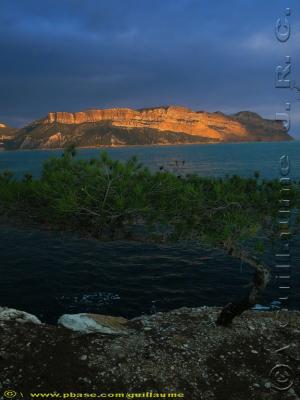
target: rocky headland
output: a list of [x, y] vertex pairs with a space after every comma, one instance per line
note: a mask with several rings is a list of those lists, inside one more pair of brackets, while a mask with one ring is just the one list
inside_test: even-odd
[[214, 143], [293, 140], [286, 130], [281, 121], [267, 120], [257, 114], [247, 111], [229, 115], [217, 112], [194, 111], [185, 107], [169, 106], [135, 110], [127, 108], [95, 109], [75, 113], [65, 112], [50, 112], [47, 117], [33, 122], [15, 132], [15, 137], [6, 144], [7, 149], [61, 148], [71, 144], [81, 147], [138, 145], [155, 145], [178, 144]]

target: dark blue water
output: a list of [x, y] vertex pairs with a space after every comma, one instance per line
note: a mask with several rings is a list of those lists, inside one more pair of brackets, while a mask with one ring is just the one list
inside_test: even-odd
[[[290, 157], [291, 165], [291, 177], [300, 181], [300, 141], [293, 142], [250, 143], [195, 145], [139, 147], [107, 148], [108, 152], [113, 159], [126, 160], [136, 154], [141, 162], [154, 170], [163, 165], [168, 171], [195, 172], [203, 176], [220, 176], [236, 174], [244, 176], [252, 176], [254, 171], [259, 170], [266, 179], [275, 178], [279, 176], [278, 166], [280, 157], [286, 154]], [[26, 172], [33, 173], [35, 177], [40, 174], [43, 162], [50, 157], [59, 155], [63, 152], [59, 150], [37, 150], [35, 151], [24, 151], [0, 152], [0, 171], [9, 169], [21, 177]], [[97, 156], [101, 149], [78, 149], [78, 157], [86, 159]]]
[[[0, 273], [1, 279], [0, 304], [26, 310], [37, 315], [45, 321], [55, 322], [59, 315], [66, 312], [94, 312], [131, 317], [156, 311], [164, 311], [183, 306], [224, 305], [230, 300], [242, 296], [251, 275], [251, 270], [246, 266], [222, 253], [206, 249], [194, 243], [182, 243], [167, 246], [126, 242], [116, 242], [102, 243], [92, 240], [83, 239], [71, 234], [18, 228], [2, 225], [0, 229], [0, 252], [1, 256]], [[155, 169], [162, 165], [175, 172], [181, 161], [186, 161], [179, 167], [186, 172], [196, 172], [202, 175], [224, 176], [236, 173], [245, 176], [252, 175], [255, 170], [260, 170], [264, 178], [279, 178], [278, 161], [281, 155], [288, 154], [291, 160], [293, 179], [300, 179], [300, 142], [293, 143], [263, 143], [198, 146], [143, 147], [109, 149], [110, 156], [124, 160], [135, 154], [146, 164]], [[42, 162], [49, 157], [61, 153], [57, 151], [0, 152], [0, 170], [11, 169], [20, 177], [25, 172], [33, 172], [37, 177], [41, 170]], [[300, 308], [300, 238], [296, 237], [292, 242], [293, 288], [290, 308]], [[280, 295], [274, 278], [262, 302], [266, 305]], [[88, 158], [97, 154], [100, 149], [85, 149], [78, 152], [80, 157]], [[271, 251], [266, 256], [270, 265], [275, 266]]]
[[[183, 306], [224, 305], [230, 300], [241, 297], [246, 291], [244, 286], [249, 282], [252, 272], [250, 268], [220, 252], [208, 250], [194, 243], [182, 243], [175, 245], [160, 245], [123, 242], [118, 241], [114, 242], [102, 243], [95, 240], [86, 240], [70, 234], [0, 226], [0, 246], [1, 260], [0, 271], [1, 281], [0, 304], [25, 310], [35, 314], [45, 321], [55, 322], [60, 314], [67, 312], [94, 312], [131, 317], [155, 311], [164, 311]], [[293, 296], [290, 303], [291, 308], [300, 308], [300, 271], [295, 262], [296, 254], [300, 244], [300, 237], [292, 244], [293, 266]], [[266, 304], [280, 296], [274, 278], [262, 302]]]

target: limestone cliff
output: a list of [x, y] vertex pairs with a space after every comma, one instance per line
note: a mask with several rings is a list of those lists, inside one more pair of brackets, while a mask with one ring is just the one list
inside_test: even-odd
[[227, 134], [234, 134], [242, 137], [247, 135], [247, 130], [240, 122], [219, 113], [194, 112], [187, 108], [171, 106], [167, 108], [159, 108], [136, 110], [121, 108], [101, 110], [89, 110], [85, 112], [71, 113], [60, 112], [54, 113], [49, 113], [47, 118], [42, 122], [46, 124], [56, 123], [69, 124], [96, 123], [95, 122], [111, 121], [113, 126], [131, 128], [146, 128], [156, 129], [159, 131], [166, 131], [186, 133], [190, 135], [202, 136], [214, 139], [222, 139]]
[[75, 113], [61, 112], [50, 112], [46, 118], [33, 123], [19, 131], [16, 146], [20, 148], [46, 148], [61, 147], [72, 142], [78, 146], [104, 146], [166, 144], [221, 142], [292, 140], [286, 131], [281, 122], [263, 119], [257, 114], [249, 112], [243, 112], [233, 115], [226, 115], [220, 112], [210, 113], [202, 111], [197, 112], [184, 107], [170, 106], [135, 110], [127, 108], [95, 109]]

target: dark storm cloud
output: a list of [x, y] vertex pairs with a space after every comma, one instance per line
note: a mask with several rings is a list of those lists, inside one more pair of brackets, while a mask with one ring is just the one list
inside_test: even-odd
[[[204, 0], [48, 0], [2, 0], [0, 7], [0, 49], [1, 53], [0, 74], [0, 119], [8, 123], [21, 125], [33, 119], [41, 117], [51, 110], [74, 111], [94, 107], [128, 106], [137, 108], [165, 104], [181, 104], [197, 109], [218, 110], [233, 112], [246, 109], [257, 111], [270, 118], [281, 111], [284, 100], [293, 100], [293, 92], [274, 90], [274, 68], [287, 53], [293, 57], [294, 78], [300, 80], [299, 34], [300, 30], [300, 7], [298, 1], [291, 0], [293, 32], [291, 40], [285, 45], [276, 42], [273, 31], [276, 19], [283, 13], [284, 6], [282, 1], [262, 2], [258, 0]], [[294, 120], [298, 124], [300, 102], [295, 102]]]

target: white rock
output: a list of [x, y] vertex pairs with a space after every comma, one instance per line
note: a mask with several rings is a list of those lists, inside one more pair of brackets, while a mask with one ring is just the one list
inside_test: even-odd
[[41, 321], [35, 316], [31, 314], [11, 308], [5, 307], [0, 307], [0, 321], [15, 321], [21, 323], [26, 323], [41, 324]]
[[79, 314], [66, 314], [61, 316], [58, 321], [58, 324], [68, 329], [79, 332], [86, 333], [93, 333], [97, 332], [107, 334], [126, 334], [128, 333], [124, 324], [128, 321], [122, 317], [115, 317], [111, 316], [94, 314], [81, 313]]

